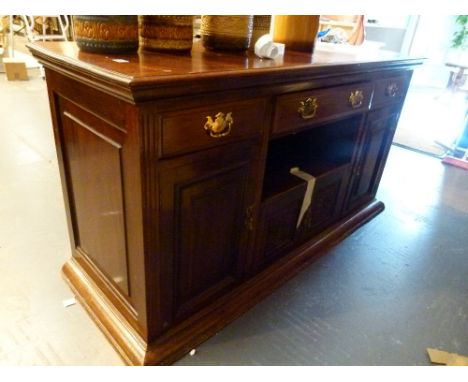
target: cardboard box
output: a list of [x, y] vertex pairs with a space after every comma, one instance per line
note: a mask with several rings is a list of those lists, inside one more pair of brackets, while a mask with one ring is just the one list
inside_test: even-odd
[[17, 59], [11, 58], [4, 58], [3, 63], [8, 81], [23, 80], [28, 80], [28, 75], [26, 66], [25, 62]]
[[431, 362], [437, 364], [444, 364], [448, 366], [468, 366], [468, 357], [460, 355], [456, 353], [451, 353], [431, 348], [426, 348], [429, 355]]

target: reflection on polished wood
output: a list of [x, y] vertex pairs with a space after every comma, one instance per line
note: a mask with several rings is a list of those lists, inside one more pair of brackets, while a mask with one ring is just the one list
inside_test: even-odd
[[[47, 59], [51, 65], [59, 62], [62, 70], [73, 68], [83, 75], [91, 75], [94, 81], [94, 86], [130, 101], [136, 101], [183, 94], [194, 94], [203, 89], [216, 90], [218, 84], [214, 81], [223, 79], [223, 89], [227, 90], [247, 85], [262, 85], [288, 82], [285, 73], [294, 72], [294, 76], [299, 76], [305, 79], [312, 74], [332, 74], [337, 65], [345, 65], [347, 73], [359, 73], [380, 68], [399, 67], [419, 63], [419, 60], [403, 57], [387, 52], [370, 52], [366, 54], [362, 52], [356, 56], [316, 50], [313, 55], [294, 51], [290, 51], [276, 60], [260, 59], [251, 52], [220, 52], [204, 50], [200, 43], [194, 43], [192, 51], [185, 54], [154, 53], [142, 52], [131, 55], [104, 55], [82, 52], [73, 43], [61, 42], [53, 42], [41, 43], [34, 43], [34, 51], [37, 58]], [[127, 62], [115, 62], [117, 58]], [[231, 75], [226, 78], [226, 72]]]

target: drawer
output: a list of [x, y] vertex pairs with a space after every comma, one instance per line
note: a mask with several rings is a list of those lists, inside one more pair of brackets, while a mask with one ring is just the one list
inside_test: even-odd
[[335, 118], [358, 111], [364, 111], [368, 109], [372, 93], [372, 83], [360, 83], [358, 84], [350, 85], [324, 89], [318, 89], [279, 96], [276, 103], [273, 130], [273, 134], [279, 134], [295, 130], [313, 123]]
[[186, 110], [164, 112], [160, 114], [160, 157], [166, 157], [212, 147], [225, 143], [255, 136], [261, 134], [263, 127], [265, 111], [265, 100], [261, 99], [212, 104]]
[[374, 98], [373, 96], [372, 106], [381, 106], [381, 105], [400, 101], [404, 98], [409, 85], [410, 79], [410, 72], [408, 75], [406, 74], [389, 78], [378, 80], [375, 83]]

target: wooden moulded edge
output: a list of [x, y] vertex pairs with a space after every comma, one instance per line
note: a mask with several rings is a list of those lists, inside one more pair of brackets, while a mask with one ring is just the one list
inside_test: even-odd
[[[278, 85], [294, 82], [309, 81], [331, 76], [349, 76], [364, 72], [369, 73], [395, 69], [408, 69], [423, 62], [421, 58], [397, 57], [378, 60], [374, 59], [363, 62], [356, 62], [345, 60], [334, 63], [328, 62], [305, 62], [285, 67], [280, 65], [272, 67], [257, 68], [229, 70], [229, 76], [225, 70], [213, 70], [194, 74], [190, 72], [180, 74], [164, 75], [148, 74], [143, 76], [126, 74], [118, 71], [104, 68], [52, 50], [47, 47], [46, 43], [36, 42], [27, 44], [28, 48], [39, 62], [46, 67], [80, 82], [132, 104], [164, 98], [197, 94], [202, 92], [219, 90], [219, 80], [223, 80], [223, 90], [239, 90], [245, 88]], [[198, 49], [202, 49], [201, 43], [197, 43]], [[301, 51], [291, 53], [305, 55]]]
[[126, 363], [130, 365], [143, 365], [146, 350], [146, 346], [145, 342], [141, 337], [124, 318], [118, 311], [104, 294], [100, 290], [95, 283], [72, 257], [62, 268], [62, 274], [65, 280], [71, 288], [77, 299]]
[[126, 363], [130, 365], [158, 365], [171, 364], [185, 355], [191, 350], [214, 335], [227, 325], [239, 317], [325, 253], [335, 244], [384, 210], [384, 203], [374, 200], [356, 213], [347, 217], [323, 233], [279, 260], [266, 269], [188, 319], [170, 329], [150, 344], [146, 343], [100, 291], [97, 286], [86, 274], [78, 263], [72, 258], [62, 268], [64, 277], [80, 302]]

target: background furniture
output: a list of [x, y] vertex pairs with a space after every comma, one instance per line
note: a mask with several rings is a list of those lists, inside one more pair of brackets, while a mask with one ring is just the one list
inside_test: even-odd
[[[103, 55], [80, 52], [73, 43], [40, 42], [28, 46], [45, 67], [73, 256], [62, 270], [73, 291], [128, 364], [169, 364], [229, 323], [344, 237], [384, 209], [375, 196], [412, 73], [419, 60], [388, 57], [353, 58], [327, 53], [309, 54], [292, 52], [277, 60], [262, 60], [250, 54], [208, 52], [196, 42], [190, 55], [153, 54]], [[307, 183], [290, 173], [291, 167], [299, 167], [317, 179], [310, 207], [298, 227], [298, 216]]]
[[468, 65], [459, 63], [452, 62], [448, 62], [444, 65], [453, 69], [450, 70], [450, 74], [447, 85], [447, 89], [448, 89], [454, 92], [459, 91], [461, 87], [465, 85], [468, 74], [464, 72], [468, 67]]
[[56, 15], [52, 16], [48, 15], [49, 16], [21, 16], [23, 20], [26, 30], [26, 34], [29, 41], [52, 41], [56, 40], [61, 41], [67, 41], [69, 35], [70, 23], [69, 16], [65, 15]]

